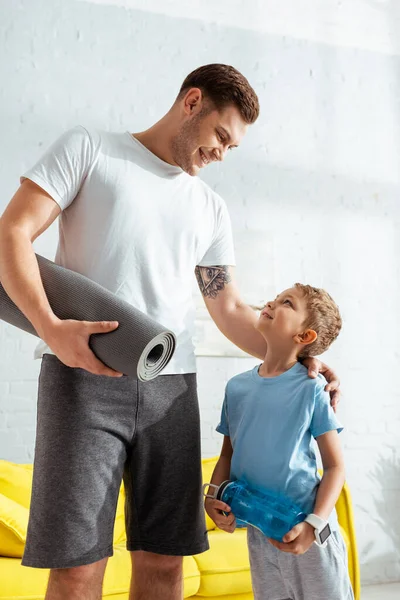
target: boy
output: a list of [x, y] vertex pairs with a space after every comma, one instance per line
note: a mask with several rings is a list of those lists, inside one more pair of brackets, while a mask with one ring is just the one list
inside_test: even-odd
[[[329, 394], [323, 390], [326, 384], [325, 378], [310, 379], [299, 359], [323, 353], [338, 336], [342, 323], [338, 308], [326, 291], [297, 283], [293, 288], [282, 293], [272, 302], [268, 302], [262, 311], [256, 327], [266, 340], [268, 349], [263, 364], [232, 378], [227, 384], [221, 418], [217, 431], [225, 435], [222, 450], [210, 483], [218, 485], [225, 480], [244, 480], [256, 488], [279, 492], [297, 503], [308, 516], [285, 535], [281, 543], [270, 539], [253, 527], [248, 526], [248, 543], [254, 595], [256, 600], [353, 600], [353, 594], [348, 574], [346, 547], [340, 534], [335, 508], [345, 478], [343, 460], [338, 434], [342, 429], [330, 404]], [[235, 517], [225, 503], [207, 497], [205, 503], [207, 512], [219, 528], [232, 533], [235, 528]], [[312, 438], [316, 439], [320, 451], [323, 467], [322, 481], [318, 475], [315, 448]], [[321, 544], [328, 535], [327, 544]]]

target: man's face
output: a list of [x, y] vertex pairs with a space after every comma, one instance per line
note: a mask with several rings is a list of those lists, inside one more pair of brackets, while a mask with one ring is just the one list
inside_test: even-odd
[[228, 106], [220, 112], [215, 109], [210, 111], [204, 106], [184, 121], [177, 135], [173, 138], [171, 147], [174, 161], [186, 172], [192, 176], [198, 175], [200, 169], [217, 160], [223, 161], [228, 150], [237, 147], [240, 143], [247, 130], [248, 126], [242, 118], [236, 106]]

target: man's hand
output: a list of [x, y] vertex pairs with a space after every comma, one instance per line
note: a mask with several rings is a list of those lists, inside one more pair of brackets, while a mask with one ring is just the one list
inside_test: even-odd
[[[211, 498], [206, 498], [205, 503], [205, 508], [207, 513], [217, 526], [220, 529], [225, 531], [229, 533], [233, 533], [236, 527], [236, 523], [235, 516], [231, 512], [231, 508], [225, 503], [219, 500]], [[224, 515], [222, 511], [229, 513], [228, 516]]]
[[339, 379], [333, 370], [323, 363], [318, 359], [309, 357], [301, 361], [308, 369], [308, 375], [312, 378], [316, 378], [320, 372], [326, 379], [328, 383], [324, 390], [330, 393], [332, 407], [335, 412], [340, 401], [340, 397], [341, 393], [340, 389], [340, 383]]
[[42, 332], [38, 332], [40, 336], [57, 356], [66, 366], [85, 369], [93, 374], [114, 377], [121, 377], [122, 374], [104, 365], [95, 355], [89, 347], [89, 341], [90, 335], [97, 333], [108, 333], [114, 330], [118, 327], [118, 322], [96, 322], [56, 319]]
[[303, 522], [293, 528], [283, 537], [283, 541], [281, 543], [268, 537], [268, 541], [279, 550], [283, 552], [292, 553], [298, 555], [304, 554], [311, 546], [315, 539], [314, 528], [309, 523]]

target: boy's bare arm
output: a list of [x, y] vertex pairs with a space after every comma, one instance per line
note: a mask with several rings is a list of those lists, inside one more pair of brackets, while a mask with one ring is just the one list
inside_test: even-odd
[[55, 220], [61, 211], [57, 203], [42, 189], [27, 178], [21, 185], [7, 207], [0, 220], [0, 281], [8, 295], [33, 325], [37, 333], [49, 346], [62, 362], [68, 366], [81, 367], [93, 373], [114, 376], [121, 375], [107, 367], [95, 357], [88, 344], [91, 333], [105, 333], [116, 328], [118, 324], [102, 323], [93, 323], [58, 319], [50, 307], [42, 282], [38, 265], [32, 244]]
[[[225, 503], [219, 500], [209, 498], [205, 498], [205, 508], [208, 514], [219, 528], [230, 533], [234, 531], [236, 526], [235, 517], [231, 511], [230, 507]], [[231, 442], [229, 436], [224, 436], [223, 445], [220, 456], [214, 469], [210, 484], [211, 483], [218, 486], [224, 481], [228, 480], [230, 475], [231, 458], [233, 453]], [[223, 512], [223, 511], [230, 514], [224, 516]], [[209, 493], [213, 493], [213, 488], [211, 488]]]
[[224, 436], [223, 445], [221, 451], [220, 456], [216, 465], [214, 469], [213, 473], [210, 484], [211, 483], [218, 486], [224, 481], [228, 480], [230, 476], [231, 461], [233, 450], [229, 436]]
[[316, 438], [317, 443], [320, 451], [323, 467], [323, 476], [318, 489], [314, 509], [314, 513], [324, 519], [327, 520], [332, 512], [339, 497], [345, 481], [345, 471], [343, 455], [340, 443], [338, 432], [334, 430], [326, 433]]
[[[313, 513], [327, 521], [331, 513], [334, 508], [343, 486], [344, 482], [344, 463], [338, 434], [335, 430], [326, 433], [316, 438], [320, 451], [324, 470], [323, 477], [319, 486], [313, 511]], [[282, 543], [275, 540], [269, 540], [271, 544], [281, 551], [296, 554], [303, 554], [309, 549], [315, 539], [314, 529], [308, 522], [301, 522], [290, 530], [283, 538]]]

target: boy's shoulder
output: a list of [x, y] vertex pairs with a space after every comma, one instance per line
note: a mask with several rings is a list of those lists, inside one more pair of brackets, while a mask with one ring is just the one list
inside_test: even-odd
[[316, 395], [320, 394], [324, 389], [327, 384], [327, 380], [320, 372], [316, 378], [312, 378], [308, 376], [308, 368], [301, 364], [298, 370], [298, 379], [301, 383], [305, 390]]
[[[298, 389], [306, 395], [314, 398], [322, 393], [327, 383], [327, 381], [323, 375], [319, 374], [315, 379], [308, 376], [308, 369], [299, 362], [295, 369], [295, 379], [291, 379], [293, 385], [294, 380]], [[257, 384], [258, 378], [257, 374], [258, 364], [256, 367], [236, 375], [229, 379], [226, 385], [226, 393], [229, 394], [249, 386], [253, 384]], [[287, 382], [282, 380], [282, 385]]]
[[[254, 368], [247, 371], [238, 374], [229, 379], [226, 385], [226, 390], [231, 390], [242, 384], [248, 384], [252, 379]], [[257, 368], [259, 367], [254, 367]]]

